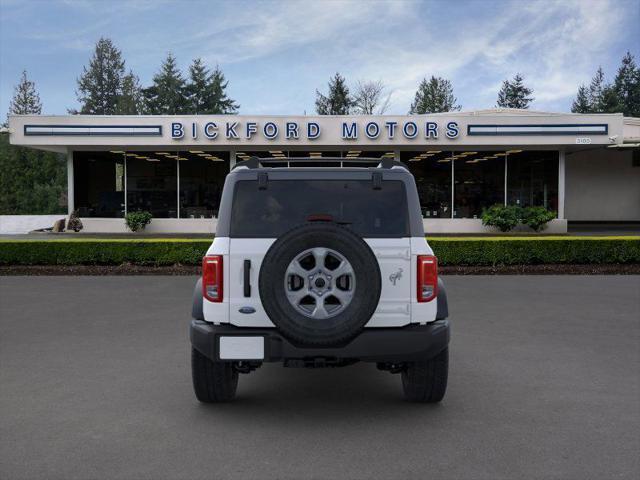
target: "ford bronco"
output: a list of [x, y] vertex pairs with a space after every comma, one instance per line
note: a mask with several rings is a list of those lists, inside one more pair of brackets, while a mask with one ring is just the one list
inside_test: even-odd
[[280, 362], [287, 367], [338, 367], [360, 362], [375, 362], [379, 369], [401, 374], [404, 397], [411, 402], [441, 402], [447, 386], [449, 329], [447, 300], [444, 285], [437, 273], [437, 260], [425, 238], [415, 180], [403, 163], [389, 159], [323, 159], [320, 167], [317, 159], [292, 159], [280, 164], [254, 157], [238, 164], [226, 178], [223, 190], [215, 238], [202, 262], [202, 273], [194, 292], [190, 333], [192, 348], [192, 377], [196, 398], [203, 402], [225, 402], [235, 397], [239, 374], [251, 372], [266, 362]]

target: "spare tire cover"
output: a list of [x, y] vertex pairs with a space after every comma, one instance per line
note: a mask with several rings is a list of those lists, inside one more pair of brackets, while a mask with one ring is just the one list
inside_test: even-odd
[[346, 227], [326, 222], [318, 222], [301, 225], [291, 230], [275, 241], [267, 252], [261, 265], [259, 277], [259, 292], [264, 309], [271, 320], [285, 337], [298, 345], [327, 346], [346, 343], [360, 332], [372, 316], [378, 305], [381, 289], [381, 275], [376, 257], [365, 241]]

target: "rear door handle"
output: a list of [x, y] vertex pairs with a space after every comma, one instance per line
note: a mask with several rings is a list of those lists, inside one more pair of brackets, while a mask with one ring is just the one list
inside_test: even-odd
[[243, 274], [244, 278], [243, 283], [244, 293], [244, 297], [250, 297], [251, 295], [250, 275], [251, 265], [251, 261], [248, 259], [244, 259], [244, 269]]

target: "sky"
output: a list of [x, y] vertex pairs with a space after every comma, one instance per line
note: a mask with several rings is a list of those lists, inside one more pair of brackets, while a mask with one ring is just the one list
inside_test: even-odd
[[501, 82], [520, 72], [536, 97], [530, 108], [545, 111], [568, 111], [580, 83], [588, 83], [600, 64], [611, 81], [627, 49], [640, 65], [640, 0], [405, 1], [347, 0], [284, 1], [114, 0], [0, 0], [0, 116], [4, 117], [23, 68], [35, 83], [43, 104], [43, 114], [62, 114], [78, 106], [75, 93], [77, 78], [88, 63], [97, 40], [102, 36], [111, 38], [123, 54], [127, 67], [140, 77], [142, 85], [148, 85], [168, 52], [172, 52], [185, 73], [194, 58], [200, 57], [210, 66], [220, 65], [229, 82], [228, 95], [240, 104], [240, 114], [314, 114], [315, 89], [326, 92], [328, 79], [339, 71], [353, 87], [357, 81], [382, 80], [390, 97], [389, 114], [406, 114], [421, 79], [433, 75], [451, 79], [458, 102], [466, 110], [494, 107]]

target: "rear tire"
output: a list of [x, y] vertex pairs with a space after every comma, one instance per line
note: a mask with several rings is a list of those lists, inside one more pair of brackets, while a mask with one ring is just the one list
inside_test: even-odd
[[215, 362], [206, 357], [194, 348], [192, 348], [191, 362], [192, 364], [192, 376], [194, 391], [197, 398], [200, 402], [207, 403], [218, 403], [230, 401], [234, 399], [236, 392], [238, 380], [238, 372], [233, 368], [233, 364], [228, 362]]
[[407, 368], [401, 373], [402, 383], [405, 399], [412, 402], [433, 403], [441, 402], [446, 392], [448, 375], [448, 348], [445, 348], [442, 352], [427, 361], [415, 362], [408, 364]]

